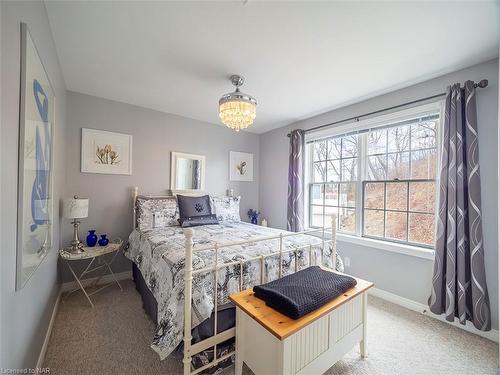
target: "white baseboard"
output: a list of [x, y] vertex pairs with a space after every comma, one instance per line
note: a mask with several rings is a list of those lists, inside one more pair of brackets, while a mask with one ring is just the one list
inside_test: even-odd
[[369, 294], [387, 301], [401, 306], [441, 321], [456, 327], [498, 343], [499, 341], [499, 330], [481, 331], [476, 329], [471, 322], [467, 321], [465, 326], [459, 323], [458, 321], [452, 322], [447, 321], [443, 315], [437, 315], [429, 311], [429, 307], [426, 305], [397, 295], [377, 288], [370, 288]]
[[[63, 283], [61, 288], [62, 292], [66, 292], [78, 288], [78, 285], [76, 281], [69, 282]], [[121, 280], [132, 279], [132, 271], [127, 271], [123, 272], [114, 274], [117, 280], [119, 281]], [[105, 284], [114, 281], [112, 274], [107, 274], [102, 276], [98, 284]], [[85, 287], [89, 285], [99, 277], [90, 278], [81, 280], [83, 286]]]
[[51, 334], [52, 330], [58, 310], [59, 305], [61, 298], [61, 293], [62, 295], [61, 289], [60, 289], [55, 303], [53, 309], [51, 317], [46, 333], [42, 347], [38, 358], [36, 368], [41, 369], [43, 366]]

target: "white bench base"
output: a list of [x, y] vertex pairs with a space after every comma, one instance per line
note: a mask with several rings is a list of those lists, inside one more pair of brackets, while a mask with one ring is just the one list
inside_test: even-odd
[[257, 375], [282, 374], [320, 374], [326, 371], [359, 343], [362, 358], [367, 355], [366, 325], [367, 295], [365, 291], [337, 308], [291, 335], [283, 340], [280, 340], [238, 307], [236, 318], [236, 364], [235, 375], [241, 374], [243, 362]]

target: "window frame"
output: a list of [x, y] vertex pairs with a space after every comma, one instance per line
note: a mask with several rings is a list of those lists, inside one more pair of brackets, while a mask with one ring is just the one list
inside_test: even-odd
[[[417, 182], [435, 181], [434, 235], [436, 230], [437, 210], [438, 202], [437, 198], [439, 183], [439, 165], [442, 151], [441, 138], [443, 123], [444, 100], [439, 100], [410, 108], [392, 112], [387, 114], [347, 123], [334, 128], [320, 130], [310, 134], [306, 134], [306, 143], [308, 144], [329, 138], [358, 135], [357, 168], [357, 181], [351, 181], [356, 187], [355, 224], [355, 233], [340, 230], [340, 224], [337, 220], [337, 229], [341, 236], [354, 237], [360, 240], [378, 241], [391, 243], [428, 251], [434, 250], [434, 245], [425, 244], [382, 237], [364, 235], [364, 192], [366, 183], [375, 182], [402, 182], [406, 181]], [[398, 123], [418, 117], [423, 117], [435, 114], [439, 114], [439, 121], [436, 131], [436, 174], [435, 179], [412, 179], [409, 171], [408, 179], [376, 180], [368, 180], [366, 171], [367, 143], [362, 136], [372, 130], [387, 128]], [[304, 182], [305, 199], [304, 203], [305, 209], [305, 216], [308, 221], [308, 227], [317, 228], [311, 225], [312, 221], [312, 206], [326, 207], [312, 204], [311, 192], [313, 185], [333, 183], [340, 185], [344, 181], [317, 183], [313, 182], [314, 178], [313, 155], [313, 147], [307, 145], [306, 160], [306, 178]], [[340, 217], [340, 200], [337, 207], [337, 219]], [[384, 226], [386, 219], [385, 215], [386, 211], [384, 206]], [[407, 148], [410, 156], [411, 145]], [[406, 207], [409, 208], [409, 200]], [[409, 222], [407, 218], [407, 227]]]

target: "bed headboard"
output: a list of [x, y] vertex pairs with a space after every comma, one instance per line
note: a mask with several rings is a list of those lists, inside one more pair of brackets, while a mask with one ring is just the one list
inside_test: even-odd
[[[139, 187], [135, 186], [133, 190], [133, 228], [136, 229], [140, 225], [141, 217], [141, 209], [145, 208], [146, 212], [154, 208], [156, 213], [163, 210], [161, 203], [157, 204], [150, 202], [150, 204], [146, 204], [146, 209], [143, 204], [137, 204], [138, 199], [141, 199], [141, 201], [164, 200], [170, 200], [175, 198], [177, 194], [155, 195], [143, 195], [139, 194]], [[179, 214], [178, 209], [175, 213], [168, 203], [166, 206], [170, 208], [163, 212], [167, 217], [167, 221], [171, 221], [170, 222], [172, 226], [174, 222], [177, 223], [178, 215]], [[199, 196], [206, 195], [206, 192], [200, 192], [198, 191], [194, 193], [184, 193], [183, 195], [195, 196]], [[211, 196], [212, 201], [211, 203], [213, 210], [216, 204], [213, 200], [223, 196]], [[238, 218], [239, 216], [239, 208], [238, 210]]]

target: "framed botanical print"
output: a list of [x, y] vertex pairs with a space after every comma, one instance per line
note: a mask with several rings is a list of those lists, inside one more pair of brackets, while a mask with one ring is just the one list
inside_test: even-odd
[[55, 93], [27, 26], [24, 22], [21, 26], [21, 73], [19, 130], [18, 195], [17, 259], [16, 289], [22, 288], [53, 246], [53, 155], [54, 131]]
[[253, 153], [248, 153], [242, 152], [230, 151], [229, 173], [230, 181], [253, 181]]
[[132, 175], [132, 136], [127, 134], [118, 133], [100, 130], [82, 128], [81, 163], [81, 172], [88, 173], [117, 174], [128, 175]]

